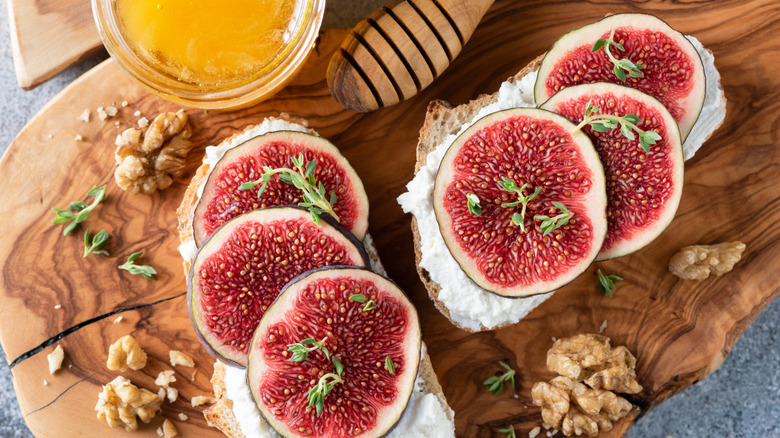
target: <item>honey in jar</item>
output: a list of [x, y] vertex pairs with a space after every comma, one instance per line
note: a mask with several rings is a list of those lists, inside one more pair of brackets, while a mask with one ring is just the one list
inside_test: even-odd
[[214, 87], [243, 81], [272, 64], [295, 32], [295, 14], [301, 0], [116, 0], [117, 25], [132, 51], [146, 63], [155, 67], [162, 73], [183, 82], [204, 87]]

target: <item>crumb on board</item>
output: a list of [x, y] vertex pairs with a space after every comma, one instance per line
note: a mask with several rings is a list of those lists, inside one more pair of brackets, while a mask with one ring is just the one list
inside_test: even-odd
[[82, 141], [83, 140], [83, 136], [80, 134], [76, 134], [74, 138], [74, 140], [78, 142], [78, 141]]
[[145, 117], [143, 117], [137, 120], [137, 124], [139, 128], [144, 128], [148, 127], [149, 123], [149, 120]]
[[79, 116], [78, 119], [85, 123], [90, 121], [90, 119], [91, 113], [89, 109], [85, 109]]
[[184, 413], [180, 413], [179, 412], [178, 417], [181, 421], [187, 421], [189, 417], [185, 414]]
[[65, 353], [61, 345], [57, 345], [57, 346], [52, 352], [47, 355], [48, 366], [50, 374], [53, 374], [61, 368]]
[[139, 110], [136, 110], [133, 114], [133, 116], [138, 117], [142, 114], [141, 113]]
[[123, 315], [122, 317], [121, 315], [117, 317], [114, 321], [115, 324], [121, 322], [123, 319]]
[[123, 107], [127, 107], [128, 105], [128, 101], [125, 100], [121, 102], [121, 106]]
[[58, 309], [57, 310], [62, 308], [63, 307], [59, 304], [58, 304], [54, 306], [54, 309]]

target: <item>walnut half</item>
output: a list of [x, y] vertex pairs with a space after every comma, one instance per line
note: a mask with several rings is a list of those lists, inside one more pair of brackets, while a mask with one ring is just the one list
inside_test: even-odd
[[192, 134], [187, 115], [182, 109], [175, 113], [169, 112], [158, 115], [150, 124], [145, 132], [136, 128], [127, 129], [117, 137], [115, 155], [117, 167], [115, 171], [115, 181], [124, 191], [134, 194], [139, 193], [150, 194], [158, 190], [162, 190], [170, 186], [175, 178], [184, 173], [185, 159], [193, 144], [188, 140]]
[[140, 346], [136, 339], [132, 335], [127, 335], [115, 341], [110, 347], [107, 362], [107, 369], [117, 371], [126, 371], [128, 367], [134, 370], [142, 369], [146, 364], [147, 356]]
[[732, 270], [734, 266], [741, 258], [742, 253], [746, 247], [744, 243], [738, 241], [709, 245], [696, 245], [684, 247], [669, 260], [669, 271], [682, 279], [691, 280], [704, 280], [712, 273], [719, 276]]
[[132, 431], [138, 428], [137, 418], [148, 424], [160, 410], [163, 399], [157, 395], [145, 389], [141, 389], [132, 384], [128, 379], [119, 376], [104, 386], [95, 409], [98, 419], [106, 419], [109, 426], [114, 427], [123, 425], [127, 431]]

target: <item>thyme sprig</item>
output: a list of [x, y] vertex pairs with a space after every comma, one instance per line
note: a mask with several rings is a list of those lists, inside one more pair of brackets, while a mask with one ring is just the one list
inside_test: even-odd
[[506, 438], [516, 438], [515, 430], [513, 426], [503, 429], [499, 429], [498, 432], [501, 433], [506, 434]]
[[308, 397], [308, 407], [313, 407], [316, 409], [317, 415], [320, 415], [323, 409], [325, 396], [332, 390], [337, 383], [342, 383], [345, 381], [342, 379], [343, 367], [339, 360], [334, 355], [331, 359], [335, 367], [336, 373], [330, 373], [323, 375], [315, 386], [310, 389]]
[[516, 372], [509, 365], [502, 361], [498, 361], [499, 365], [506, 371], [500, 376], [492, 376], [484, 381], [484, 385], [489, 389], [492, 395], [495, 395], [502, 391], [504, 382], [508, 381], [511, 383], [512, 391], [515, 392], [515, 376]]
[[641, 78], [645, 76], [641, 70], [646, 67], [638, 63], [634, 63], [629, 60], [624, 58], [619, 60], [612, 54], [611, 49], [613, 47], [621, 51], [625, 51], [623, 45], [615, 41], [614, 38], [615, 31], [613, 28], [608, 39], [599, 38], [594, 44], [591, 50], [593, 52], [603, 49], [609, 59], [613, 64], [613, 72], [621, 81], [626, 82], [626, 72], [633, 78]]
[[573, 133], [586, 125], [590, 125], [593, 130], [599, 132], [607, 132], [619, 126], [621, 131], [622, 135], [630, 140], [635, 140], [636, 138], [634, 131], [639, 135], [640, 144], [645, 152], [649, 152], [651, 144], [653, 145], [662, 138], [659, 134], [652, 130], [644, 131], [636, 125], [642, 121], [639, 117], [633, 114], [627, 114], [621, 117], [608, 114], [598, 114], [600, 107], [592, 104], [592, 99], [587, 102], [583, 119], [571, 132]]
[[467, 206], [470, 213], [480, 217], [482, 213], [479, 197], [475, 193], [470, 193], [466, 195], [467, 201]]
[[542, 221], [540, 228], [543, 232], [544, 237], [553, 231], [567, 224], [574, 215], [563, 203], [556, 201], [552, 201], [552, 203], [561, 213], [553, 217], [550, 217], [546, 215], [535, 215], [533, 219]]
[[292, 355], [289, 360], [296, 362], [300, 362], [306, 360], [310, 351], [322, 350], [328, 360], [330, 357], [330, 351], [323, 345], [327, 339], [327, 336], [320, 341], [318, 341], [313, 338], [308, 338], [304, 339], [298, 343], [290, 344], [287, 345], [287, 349]]
[[93, 197], [92, 203], [88, 205], [82, 201], [75, 201], [70, 203], [68, 209], [63, 209], [51, 208], [58, 217], [52, 221], [55, 224], [62, 224], [70, 222], [63, 232], [65, 236], [75, 229], [78, 224], [85, 221], [88, 217], [91, 211], [105, 198], [106, 185], [100, 187], [94, 186], [87, 192], [86, 197]]
[[349, 300], [354, 302], [361, 303], [365, 303], [363, 310], [365, 312], [372, 310], [378, 307], [378, 306], [372, 299], [368, 299], [365, 295], [361, 294], [354, 294], [349, 297]]
[[100, 249], [108, 240], [110, 236], [104, 229], [93, 236], [90, 245], [89, 232], [88, 228], [85, 232], [84, 241], [84, 253], [83, 258], [85, 258], [91, 254], [100, 254], [108, 256], [109, 252], [105, 250]]
[[320, 214], [325, 213], [329, 214], [337, 221], [341, 220], [332, 208], [338, 198], [335, 192], [331, 191], [329, 197], [322, 182], [317, 182], [314, 176], [314, 171], [316, 167], [316, 158], [304, 164], [303, 152], [296, 157], [290, 157], [294, 168], [281, 167], [276, 169], [269, 166], [263, 166], [263, 174], [260, 179], [250, 182], [245, 182], [239, 186], [238, 190], [252, 190], [259, 184], [258, 198], [264, 193], [268, 183], [273, 175], [279, 174], [279, 180], [287, 184], [292, 185], [303, 192], [303, 201], [297, 205], [308, 209], [315, 223], [319, 224]]
[[143, 251], [139, 251], [134, 253], [129, 256], [126, 262], [118, 267], [121, 270], [126, 270], [134, 275], [141, 275], [148, 279], [155, 280], [154, 275], [157, 274], [156, 270], [150, 266], [146, 265], [136, 265], [134, 262], [143, 255]]
[[523, 194], [524, 191], [530, 184], [523, 184], [519, 189], [513, 180], [505, 176], [503, 176], [497, 184], [501, 189], [511, 193], [516, 193], [518, 197], [517, 201], [505, 203], [502, 203], [502, 207], [514, 207], [518, 205], [522, 205], [521, 212], [517, 212], [512, 215], [512, 222], [517, 226], [521, 226], [521, 231], [525, 232], [525, 228], [524, 223], [527, 204], [538, 196], [542, 189], [541, 187], [537, 187], [533, 194], [527, 196]]
[[599, 269], [597, 272], [600, 287], [602, 292], [605, 296], [612, 297], [612, 292], [614, 292], [616, 288], [614, 281], [621, 281], [624, 279], [622, 277], [615, 275], [606, 275]]

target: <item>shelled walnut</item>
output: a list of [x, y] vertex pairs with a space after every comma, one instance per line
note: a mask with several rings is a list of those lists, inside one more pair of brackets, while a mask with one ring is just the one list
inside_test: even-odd
[[146, 364], [147, 357], [134, 337], [130, 335], [126, 335], [113, 343], [110, 347], [107, 362], [107, 366], [109, 370], [120, 371], [126, 371], [128, 367], [134, 370], [142, 369]]
[[547, 366], [549, 370], [572, 379], [584, 381], [594, 389], [603, 389], [632, 394], [638, 393], [642, 388], [636, 380], [635, 366], [637, 359], [623, 346], [611, 348], [608, 337], [594, 334], [581, 334], [570, 338], [557, 340], [548, 352], [547, 357]]
[[738, 241], [709, 245], [696, 245], [684, 247], [669, 260], [669, 271], [680, 278], [690, 280], [704, 280], [712, 273], [719, 276], [732, 270], [734, 266], [741, 258], [742, 253], [746, 247], [744, 243]]
[[95, 409], [98, 419], [106, 419], [109, 426], [114, 427], [123, 425], [127, 431], [132, 431], [138, 428], [137, 418], [147, 424], [160, 410], [163, 399], [157, 395], [145, 389], [141, 389], [132, 384], [128, 379], [119, 376], [104, 386]]
[[592, 436], [611, 430], [614, 422], [626, 415], [632, 408], [631, 403], [614, 392], [637, 393], [642, 389], [636, 380], [635, 357], [624, 347], [611, 348], [607, 337], [594, 334], [581, 334], [570, 338], [557, 340], [548, 352], [547, 359], [547, 368], [562, 375], [548, 382], [537, 382], [532, 389], [533, 404], [542, 407], [542, 416], [546, 425], [560, 429], [566, 436], [586, 434]]
[[145, 132], [137, 128], [129, 128], [117, 137], [115, 155], [117, 167], [115, 171], [115, 179], [120, 188], [130, 193], [139, 193], [150, 194], [158, 190], [162, 190], [170, 186], [175, 178], [184, 173], [185, 159], [193, 144], [188, 140], [192, 134], [187, 115], [182, 109], [175, 113], [171, 112], [160, 114], [151, 122]]

